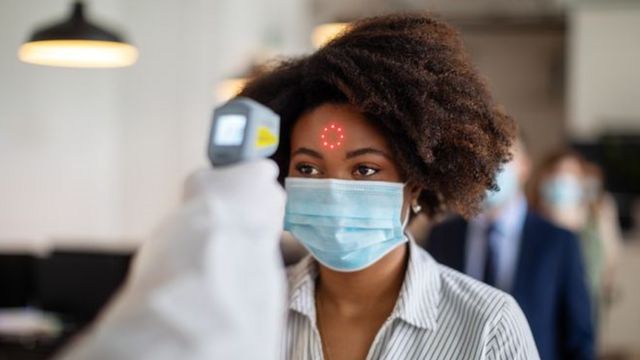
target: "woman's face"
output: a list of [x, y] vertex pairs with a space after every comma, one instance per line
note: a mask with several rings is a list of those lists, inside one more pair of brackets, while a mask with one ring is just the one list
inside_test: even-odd
[[[363, 115], [350, 105], [338, 104], [324, 104], [305, 114], [299, 119], [293, 129], [291, 141], [291, 151], [288, 177], [329, 178], [347, 180], [358, 180], [400, 182], [404, 181], [399, 167], [393, 156], [388, 140], [380, 130], [368, 122]], [[401, 213], [406, 214], [410, 205], [419, 194], [419, 189], [405, 187], [403, 208]]]

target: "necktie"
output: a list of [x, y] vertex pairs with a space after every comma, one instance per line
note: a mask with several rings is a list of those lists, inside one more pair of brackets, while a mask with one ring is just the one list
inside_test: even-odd
[[491, 223], [488, 227], [485, 233], [486, 239], [486, 252], [484, 274], [483, 281], [489, 285], [495, 286], [496, 282], [497, 272], [498, 255], [496, 243], [495, 239], [496, 227], [494, 223]]

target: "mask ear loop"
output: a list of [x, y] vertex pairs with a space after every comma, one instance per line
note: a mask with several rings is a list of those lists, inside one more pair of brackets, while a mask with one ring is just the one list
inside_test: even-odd
[[409, 221], [410, 213], [411, 209], [410, 208], [406, 211], [404, 219], [402, 223], [402, 228], [404, 234], [405, 231]]
[[403, 226], [403, 230], [407, 228], [406, 227], [408, 224], [409, 219], [410, 215], [410, 213], [412, 210], [414, 214], [418, 214], [422, 209], [422, 208], [419, 204], [415, 203], [416, 204], [412, 204], [409, 209], [408, 208], [402, 224]]
[[[411, 210], [415, 214], [419, 213], [422, 209], [421, 205], [418, 204], [416, 199], [410, 206], [406, 214], [402, 223], [402, 226], [403, 232], [405, 231], [409, 221]], [[406, 188], [409, 183], [405, 182], [404, 184], [403, 182], [403, 188]]]

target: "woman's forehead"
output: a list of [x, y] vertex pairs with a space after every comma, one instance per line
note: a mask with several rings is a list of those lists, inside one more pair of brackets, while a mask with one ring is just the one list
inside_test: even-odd
[[383, 133], [369, 121], [353, 106], [338, 104], [324, 104], [303, 115], [296, 123], [292, 136], [292, 147], [303, 146], [312, 146], [318, 149], [335, 150], [347, 147], [374, 146], [388, 148], [387, 140]]
[[565, 173], [569, 173], [578, 175], [582, 175], [583, 171], [582, 165], [580, 161], [574, 157], [570, 156], [566, 156], [558, 161], [554, 168], [554, 172]]

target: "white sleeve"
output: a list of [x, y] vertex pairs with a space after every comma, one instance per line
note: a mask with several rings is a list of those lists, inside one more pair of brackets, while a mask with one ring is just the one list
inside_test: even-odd
[[61, 354], [62, 359], [274, 359], [279, 357], [285, 311], [285, 278], [278, 246], [284, 215], [284, 191], [276, 182], [277, 168], [272, 161], [263, 160], [221, 169], [200, 171], [190, 178], [192, 198], [157, 231], [157, 235], [143, 245], [135, 261], [126, 285], [91, 329]]

